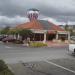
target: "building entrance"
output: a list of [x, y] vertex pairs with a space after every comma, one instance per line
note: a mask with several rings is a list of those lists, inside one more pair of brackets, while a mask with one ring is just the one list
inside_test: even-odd
[[52, 41], [54, 39], [56, 39], [56, 34], [48, 34], [47, 37], [48, 42], [49, 40]]

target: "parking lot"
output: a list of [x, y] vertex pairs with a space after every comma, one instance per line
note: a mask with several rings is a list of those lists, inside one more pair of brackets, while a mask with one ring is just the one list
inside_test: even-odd
[[48, 60], [33, 62], [29, 62], [25, 63], [27, 62], [22, 62], [22, 61], [16, 64], [12, 64], [10, 65], [14, 71], [12, 71], [16, 74], [14, 75], [22, 75], [20, 74], [25, 75], [75, 75], [75, 65], [74, 67], [75, 63], [75, 59], [54, 59], [52, 60]]
[[68, 53], [68, 46], [65, 46], [61, 48], [59, 47], [54, 47], [56, 48], [52, 47], [54, 48], [50, 47], [38, 48], [34, 48], [24, 47], [20, 45], [4, 44], [0, 44], [0, 58], [4, 60], [8, 65], [10, 68], [15, 74], [16, 75], [75, 75], [75, 57]]

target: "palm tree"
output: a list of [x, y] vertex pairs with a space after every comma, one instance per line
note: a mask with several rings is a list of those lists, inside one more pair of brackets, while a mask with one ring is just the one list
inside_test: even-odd
[[18, 39], [18, 34], [19, 36], [20, 29], [10, 29], [7, 34], [10, 35], [12, 35], [16, 38], [14, 39]]
[[15, 35], [15, 36], [17, 40], [19, 35], [20, 36], [22, 37], [22, 40], [27, 39], [27, 38], [32, 36], [32, 34], [33, 34], [31, 30], [25, 29], [11, 29], [6, 33], [9, 35]]
[[7, 34], [12, 35], [16, 34], [15, 33], [15, 30], [14, 29], [10, 29]]
[[25, 29], [23, 29], [19, 31], [19, 35], [22, 36], [22, 40], [27, 39], [27, 38], [32, 36], [33, 32], [31, 30]]

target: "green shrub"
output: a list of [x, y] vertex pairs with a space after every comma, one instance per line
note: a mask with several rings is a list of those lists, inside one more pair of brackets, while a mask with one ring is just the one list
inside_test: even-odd
[[13, 74], [8, 68], [8, 66], [3, 62], [5, 61], [0, 60], [0, 75], [13, 75]]
[[8, 68], [2, 60], [0, 60], [0, 72]]
[[47, 44], [36, 42], [34, 42], [29, 45], [32, 47], [40, 47], [47, 46]]

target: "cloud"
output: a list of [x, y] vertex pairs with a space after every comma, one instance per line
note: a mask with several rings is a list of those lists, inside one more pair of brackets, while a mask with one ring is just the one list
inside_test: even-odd
[[24, 17], [16, 16], [12, 18], [4, 16], [0, 16], [0, 25], [1, 27], [8, 26], [12, 26], [12, 27], [18, 24], [20, 24], [28, 21], [28, 18]]
[[48, 17], [47, 18], [43, 18], [42, 20], [46, 20], [53, 23], [57, 25], [63, 25], [61, 24], [65, 25], [65, 22], [60, 22], [56, 21], [56, 19]]
[[[40, 17], [38, 18], [48, 18], [49, 17], [53, 19], [56, 19], [57, 22], [66, 22], [66, 18], [64, 17], [68, 17], [67, 21], [68, 20], [72, 22], [74, 22], [75, 20], [74, 16], [75, 18], [75, 0], [0, 0], [0, 19], [1, 17], [0, 22], [0, 26], [1, 24], [4, 25], [14, 25], [12, 24], [16, 25], [15, 24], [20, 22], [18, 21], [22, 21], [23, 20], [24, 21], [28, 19], [26, 17], [28, 16], [26, 14], [28, 9], [32, 8], [36, 8], [40, 10]], [[18, 15], [19, 17], [20, 15], [19, 19], [14, 16], [17, 16]], [[3, 19], [5, 20], [2, 20]]]
[[[18, 15], [22, 16], [26, 16], [26, 13], [28, 9], [36, 7], [34, 8], [37, 8], [37, 4], [36, 1], [30, 0], [0, 0], [0, 11], [1, 15], [5, 15], [10, 17]], [[34, 4], [34, 2], [35, 2], [35, 3]]]
[[34, 8], [38, 8], [40, 10], [41, 14], [43, 14], [47, 16], [60, 15], [68, 15], [66, 16], [70, 15], [71, 16], [75, 15], [74, 12], [75, 14], [75, 9], [74, 11], [75, 7], [75, 1], [73, 0], [44, 0], [46, 1], [40, 0], [0, 0], [0, 11], [2, 15], [12, 16], [19, 15], [23, 16], [26, 15], [27, 9]]

